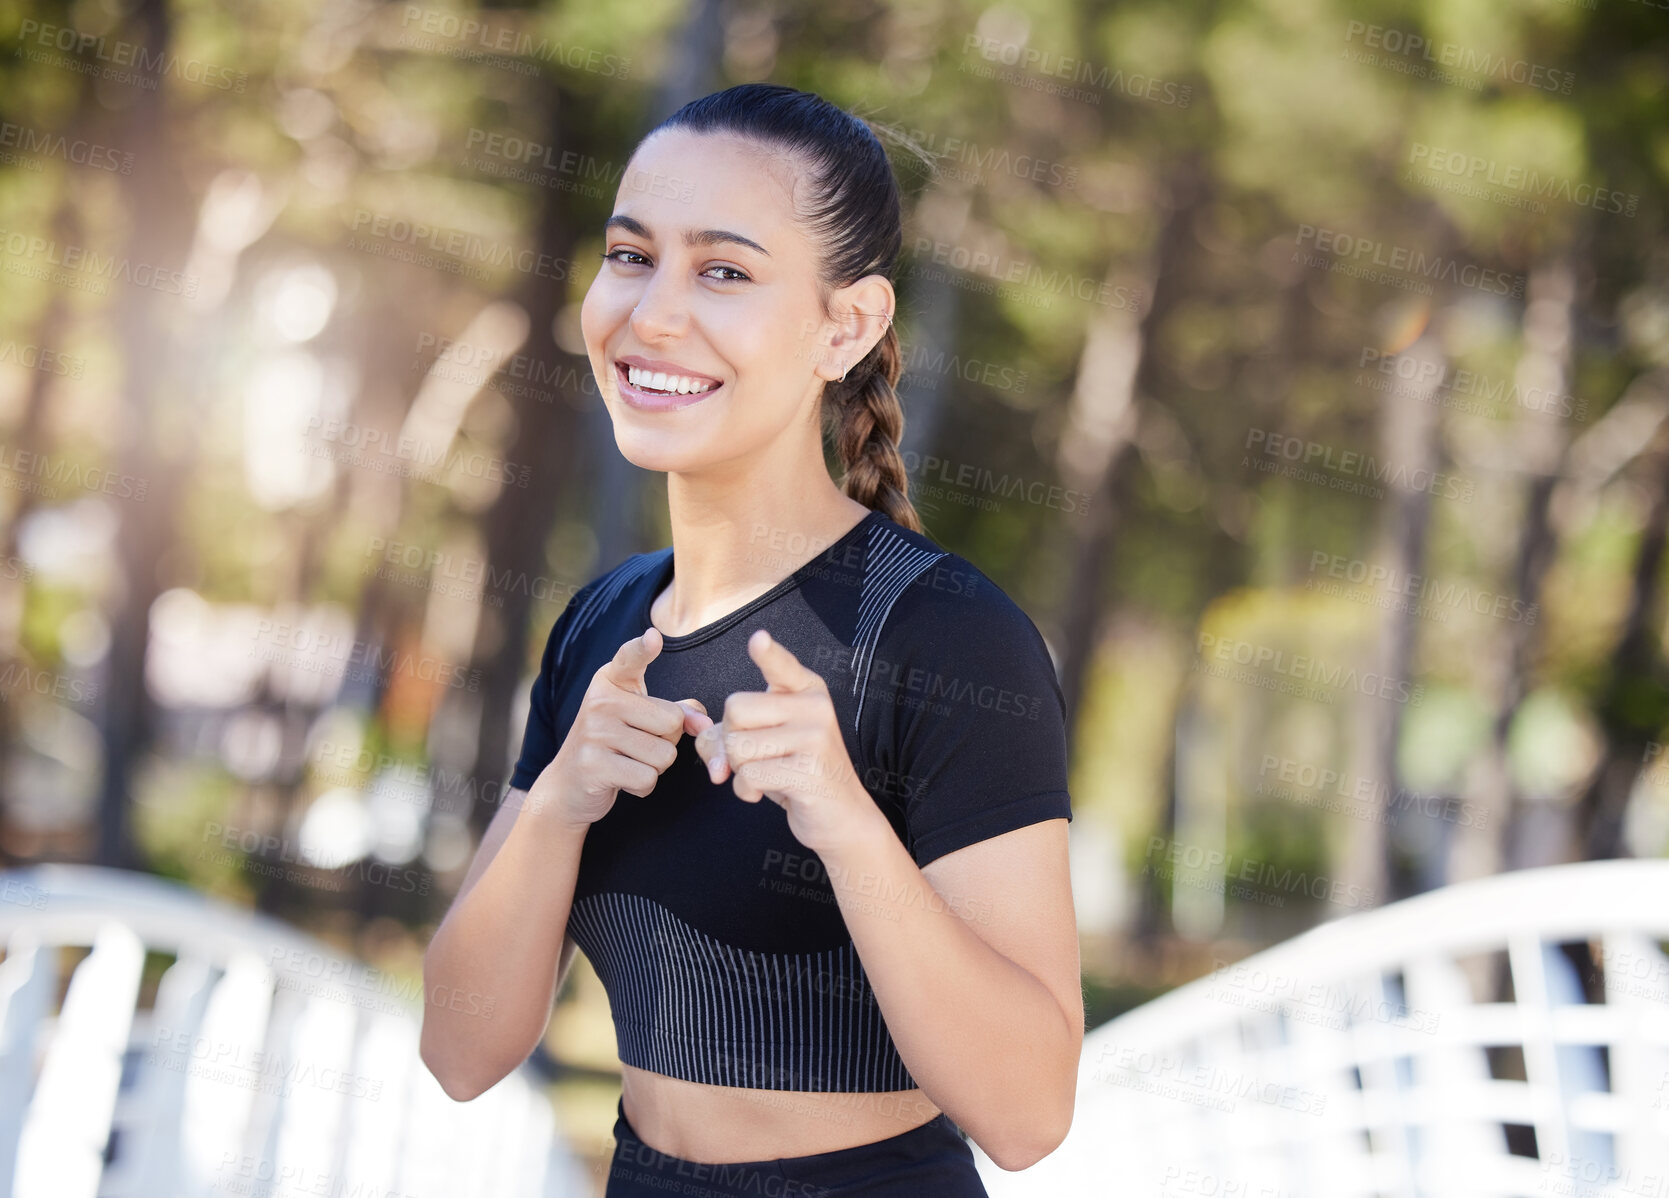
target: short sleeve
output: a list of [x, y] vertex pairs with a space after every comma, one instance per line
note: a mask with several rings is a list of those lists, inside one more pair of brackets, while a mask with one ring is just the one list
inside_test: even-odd
[[567, 730], [556, 728], [557, 700], [573, 650], [572, 644], [568, 644], [566, 657], [563, 652], [567, 633], [590, 588], [589, 584], [575, 593], [554, 623], [542, 655], [540, 670], [532, 685], [528, 716], [519, 757], [510, 780], [510, 788], [527, 791], [560, 749]]
[[[1071, 817], [1064, 697], [1044, 638], [1024, 611], [983, 575], [969, 566], [957, 571], [930, 571], [904, 590], [887, 614], [864, 680], [860, 723], [872, 724], [877, 762], [897, 783], [892, 792], [902, 805], [907, 847], [918, 866], [968, 845], [1044, 820]], [[943, 578], [961, 579], [954, 589], [936, 584]]]

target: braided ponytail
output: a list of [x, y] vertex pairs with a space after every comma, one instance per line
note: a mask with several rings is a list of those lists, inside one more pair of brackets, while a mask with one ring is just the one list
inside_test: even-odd
[[[902, 217], [898, 183], [876, 130], [909, 147], [910, 143], [897, 132], [839, 108], [818, 95], [779, 84], [746, 82], [689, 102], [653, 129], [682, 127], [697, 132], [723, 132], [751, 137], [806, 162], [809, 203], [800, 214], [822, 246], [818, 279], [824, 294], [875, 273], [890, 280], [902, 245]], [[902, 353], [891, 319], [881, 338], [843, 380], [824, 383], [820, 408], [826, 438], [832, 434], [845, 473], [840, 485], [844, 494], [919, 533], [923, 526], [908, 497], [908, 476], [898, 447], [905, 419], [895, 388], [902, 370]]]
[[883, 511], [899, 525], [921, 532], [921, 522], [908, 497], [908, 477], [899, 446], [905, 420], [895, 387], [902, 370], [902, 354], [893, 322], [888, 320], [884, 335], [844, 380], [824, 384], [825, 411], [833, 416], [835, 445], [845, 472], [841, 482], [843, 493], [868, 507]]

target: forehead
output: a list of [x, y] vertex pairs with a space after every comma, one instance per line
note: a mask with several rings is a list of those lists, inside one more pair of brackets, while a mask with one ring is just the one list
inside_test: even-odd
[[666, 129], [649, 136], [638, 148], [627, 165], [617, 191], [614, 213], [633, 217], [647, 227], [657, 240], [674, 243], [685, 230], [723, 229], [735, 231], [761, 244], [776, 258], [810, 250], [795, 211], [803, 196], [804, 181], [799, 164], [776, 148], [730, 134], [692, 132], [681, 129]]

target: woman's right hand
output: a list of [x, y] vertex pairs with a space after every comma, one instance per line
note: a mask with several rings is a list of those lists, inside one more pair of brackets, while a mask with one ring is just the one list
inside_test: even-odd
[[594, 823], [610, 811], [620, 790], [643, 798], [651, 793], [661, 773], [676, 759], [678, 742], [685, 731], [695, 736], [713, 724], [700, 701], [692, 698], [675, 702], [648, 696], [644, 679], [646, 669], [663, 647], [662, 634], [652, 624], [643, 634], [624, 643], [612, 658], [595, 672], [559, 752], [539, 775], [529, 793], [530, 804], [536, 808], [550, 806], [556, 820], [580, 827]]

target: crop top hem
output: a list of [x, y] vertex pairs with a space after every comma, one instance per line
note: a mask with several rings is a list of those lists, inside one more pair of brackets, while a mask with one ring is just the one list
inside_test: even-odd
[[954, 851], [1019, 828], [1054, 818], [1072, 819], [1069, 791], [1054, 789], [1019, 797], [996, 807], [988, 808], [941, 828], [915, 841], [912, 852], [918, 866], [924, 866], [931, 861]]
[[[759, 1086], [744, 1086], [725, 1083], [703, 1082], [699, 1084], [718, 1088], [756, 1090], [774, 1093], [835, 1094], [894, 1094], [914, 1092], [921, 1089], [919, 1083], [888, 1089], [818, 1089], [798, 1090]], [[635, 1063], [617, 1052], [617, 1057], [622, 1063], [649, 1073], [682, 1081], [691, 1080], [675, 1074], [662, 1072], [648, 1065]]]

